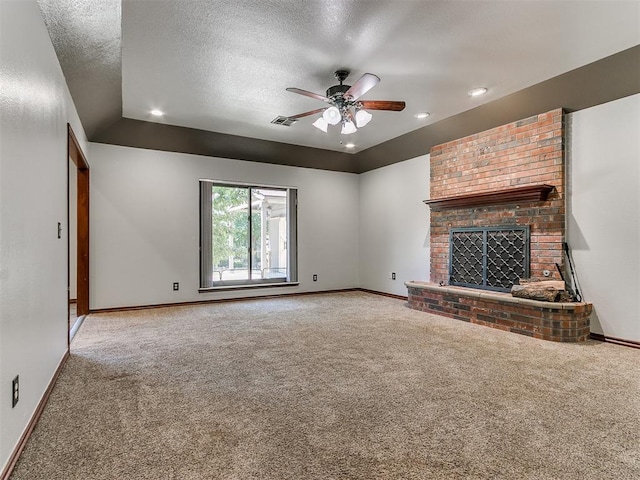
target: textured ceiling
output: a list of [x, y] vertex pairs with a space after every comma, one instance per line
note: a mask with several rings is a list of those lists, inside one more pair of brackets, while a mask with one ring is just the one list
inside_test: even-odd
[[[149, 110], [156, 107], [166, 111], [165, 122], [176, 125], [328, 149], [342, 150], [341, 139], [355, 142], [357, 151], [529, 86], [640, 43], [638, 5], [628, 2], [612, 9], [611, 2], [457, 2], [308, 0], [187, 2], [182, 1], [123, 1], [122, 34], [123, 108], [124, 117], [151, 121]], [[347, 137], [336, 126], [326, 135], [311, 126], [315, 117], [304, 118], [290, 128], [269, 123], [277, 115], [292, 115], [325, 106], [322, 102], [285, 91], [285, 87], [297, 87], [323, 94], [326, 88], [337, 83], [331, 73], [342, 66], [352, 71], [352, 82], [365, 72], [375, 73], [383, 80], [363, 98], [405, 100], [408, 106], [403, 112], [374, 112], [374, 120], [366, 127]], [[482, 85], [491, 89], [485, 98], [470, 98], [467, 90]], [[415, 120], [414, 113], [427, 110], [433, 115], [425, 121]]]
[[[238, 136], [347, 153], [341, 142], [355, 142], [354, 154], [502, 98], [557, 76], [640, 44], [640, 2], [594, 1], [381, 1], [369, 0], [189, 1], [97, 0], [39, 0], [41, 8], [88, 136], [99, 136], [120, 115], [137, 121], [154, 122], [229, 135], [214, 137], [229, 142]], [[352, 70], [347, 85], [367, 71], [378, 75], [382, 81], [362, 99], [406, 101], [408, 107], [402, 112], [374, 112], [374, 121], [351, 136], [340, 135], [336, 126], [326, 135], [312, 126], [315, 116], [304, 118], [289, 128], [269, 123], [277, 115], [293, 115], [324, 106], [322, 102], [285, 91], [286, 87], [296, 87], [322, 94], [336, 82], [332, 74], [338, 67]], [[479, 86], [489, 87], [489, 94], [478, 98], [468, 97], [467, 90]], [[148, 113], [155, 107], [167, 113], [159, 120]], [[417, 120], [413, 114], [424, 110], [432, 113], [426, 120]], [[255, 143], [256, 149], [264, 149], [267, 143]], [[299, 155], [312, 150], [297, 150]]]
[[121, 0], [44, 0], [38, 2], [79, 115], [88, 136], [92, 138], [101, 130], [108, 127], [122, 117], [121, 42]]

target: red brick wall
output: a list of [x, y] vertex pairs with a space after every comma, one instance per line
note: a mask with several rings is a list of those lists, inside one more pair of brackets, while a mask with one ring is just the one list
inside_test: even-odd
[[554, 263], [563, 267], [562, 243], [565, 238], [564, 122], [562, 109], [556, 109], [549, 112], [537, 115], [464, 138], [432, 147], [430, 153], [431, 176], [430, 193], [431, 199], [483, 192], [492, 192], [507, 188], [532, 184], [550, 184], [556, 188], [545, 202], [528, 202], [437, 211], [431, 211], [431, 281], [448, 283], [449, 243], [449, 229], [453, 227], [475, 227], [517, 225], [530, 225], [530, 276], [542, 277], [543, 270], [552, 271], [552, 278], [560, 279]]

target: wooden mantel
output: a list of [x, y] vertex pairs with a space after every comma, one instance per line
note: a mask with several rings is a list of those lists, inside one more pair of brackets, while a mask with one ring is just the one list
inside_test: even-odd
[[431, 210], [440, 210], [483, 206], [506, 203], [545, 201], [550, 193], [555, 187], [551, 185], [543, 184], [533, 184], [487, 192], [483, 192], [425, 200], [424, 203], [430, 206]]

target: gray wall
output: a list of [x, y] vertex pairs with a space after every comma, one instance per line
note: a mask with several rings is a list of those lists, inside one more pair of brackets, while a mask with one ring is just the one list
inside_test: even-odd
[[[91, 297], [91, 309], [177, 302], [350, 288], [358, 287], [358, 176], [354, 174], [225, 159], [90, 143], [91, 172], [90, 252]], [[199, 179], [206, 179], [298, 188], [298, 268], [299, 286], [198, 293], [199, 269]], [[180, 282], [180, 291], [172, 291], [173, 282]], [[313, 273], [318, 275], [318, 282], [312, 282]]]
[[[404, 282], [411, 280], [428, 280], [430, 247], [429, 242], [429, 209], [422, 201], [429, 198], [429, 155], [424, 155], [413, 159], [374, 170], [360, 175], [359, 190], [360, 239], [359, 254], [360, 284], [362, 288], [405, 296], [407, 292]], [[397, 279], [393, 280], [388, 277], [393, 271]]]
[[[85, 151], [86, 140], [36, 1], [1, 1], [0, 6], [0, 133], [0, 393], [0, 467], [4, 467], [35, 410], [66, 350], [67, 344], [67, 154], [66, 150], [67, 122], [71, 123]], [[10, 383], [16, 375], [20, 375], [20, 400], [16, 407], [11, 408]], [[62, 222], [62, 239], [57, 238], [57, 222]]]
[[576, 273], [585, 300], [594, 304], [591, 331], [640, 343], [640, 94], [629, 97], [571, 114], [568, 121], [569, 139], [567, 160], [568, 176], [568, 243], [572, 247]]

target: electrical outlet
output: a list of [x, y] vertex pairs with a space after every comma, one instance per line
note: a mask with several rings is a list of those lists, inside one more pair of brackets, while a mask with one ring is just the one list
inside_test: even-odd
[[174, 282], [173, 285], [173, 291], [178, 291], [179, 289], [179, 282]]
[[391, 278], [392, 280], [396, 280], [396, 273], [394, 272], [391, 273]]
[[318, 280], [318, 275], [316, 274], [313, 275], [313, 280], [314, 282]]
[[12, 408], [14, 408], [17, 404], [19, 400], [19, 375], [16, 375], [12, 382]]

